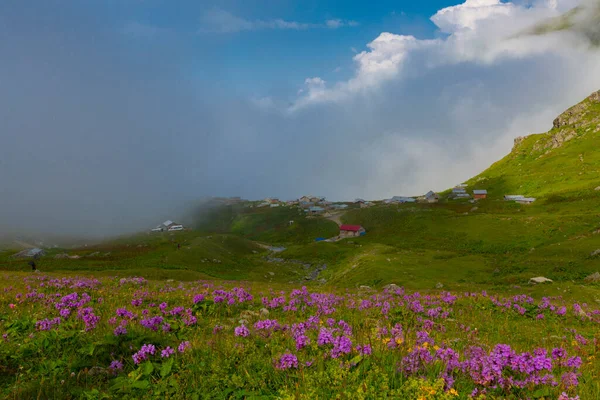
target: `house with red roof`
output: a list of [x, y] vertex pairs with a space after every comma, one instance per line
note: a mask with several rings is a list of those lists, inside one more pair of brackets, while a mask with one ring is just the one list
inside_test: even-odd
[[358, 225], [348, 225], [344, 224], [340, 226], [340, 236], [341, 238], [350, 237], [355, 237], [365, 235], [366, 231], [362, 226]]

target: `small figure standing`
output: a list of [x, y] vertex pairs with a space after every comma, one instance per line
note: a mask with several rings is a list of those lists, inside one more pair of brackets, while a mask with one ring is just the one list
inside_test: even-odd
[[179, 242], [177, 245], [178, 251], [181, 247], [180, 243]]
[[34, 261], [30, 261], [28, 264], [31, 266], [32, 270], [32, 272], [35, 272], [36, 270], [36, 265]]

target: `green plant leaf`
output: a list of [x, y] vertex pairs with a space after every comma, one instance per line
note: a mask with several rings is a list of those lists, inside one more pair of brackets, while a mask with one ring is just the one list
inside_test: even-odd
[[152, 374], [154, 370], [154, 365], [149, 361], [148, 361], [144, 363], [142, 369], [143, 375], [148, 376]]
[[166, 362], [163, 363], [160, 369], [160, 374], [163, 378], [170, 374], [170, 372], [171, 372], [174, 360], [173, 358], [169, 358]]
[[136, 381], [131, 384], [131, 387], [138, 389], [148, 389], [150, 386], [150, 382], [147, 380], [142, 380], [140, 381]]

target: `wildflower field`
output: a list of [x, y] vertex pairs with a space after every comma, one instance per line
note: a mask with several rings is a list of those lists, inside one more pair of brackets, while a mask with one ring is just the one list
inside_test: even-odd
[[302, 287], [269, 287], [264, 284], [200, 281], [183, 283], [136, 278], [99, 278], [36, 274], [4, 273], [0, 285], [0, 397], [10, 399], [48, 398], [125, 399], [152, 398], [226, 399], [280, 398], [285, 399], [527, 399], [600, 399], [600, 388], [597, 333], [600, 322], [600, 311], [586, 304], [574, 304], [559, 298], [534, 299], [524, 294], [505, 298], [490, 293], [410, 292], [391, 284], [381, 291], [333, 290]]

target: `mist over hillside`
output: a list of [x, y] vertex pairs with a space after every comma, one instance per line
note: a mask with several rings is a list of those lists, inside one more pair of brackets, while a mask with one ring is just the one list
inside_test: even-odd
[[[279, 29], [277, 24], [242, 24], [244, 31], [225, 29], [209, 31], [198, 26], [198, 18], [179, 25], [160, 20], [141, 21], [141, 16], [166, 6], [141, 2], [84, 4], [51, 0], [37, 5], [35, 13], [23, 2], [3, 2], [0, 6], [0, 36], [11, 39], [0, 41], [0, 79], [3, 95], [0, 99], [0, 231], [12, 234], [50, 233], [91, 237], [103, 237], [142, 230], [186, 213], [188, 205], [205, 196], [241, 196], [252, 200], [271, 196], [288, 199], [311, 193], [337, 200], [423, 194], [430, 190], [443, 190], [478, 173], [508, 152], [515, 137], [547, 130], [553, 117], [600, 86], [600, 52], [588, 43], [596, 38], [595, 13], [577, 11], [597, 4], [566, 0], [547, 2], [467, 1], [429, 12], [426, 32], [419, 35], [400, 23], [366, 28], [352, 24], [347, 32], [322, 23], [291, 25], [271, 37], [261, 30]], [[567, 27], [545, 35], [517, 35], [570, 11]], [[314, 44], [264, 53], [263, 40], [269, 40], [278, 35], [291, 44], [312, 37]], [[209, 17], [204, 2], [181, 5], [184, 15]], [[344, 41], [345, 50], [315, 48], [315, 44], [345, 39], [355, 33], [352, 43]], [[311, 65], [311, 60], [327, 56], [331, 66]], [[288, 60], [299, 60], [291, 69]]]
[[568, 32], [585, 37], [592, 45], [596, 46], [600, 45], [600, 1], [596, 0], [585, 0], [579, 5], [563, 15], [545, 21], [538, 24], [526, 32], [529, 34], [540, 35], [544, 35], [563, 31]]

